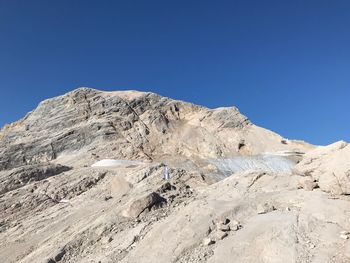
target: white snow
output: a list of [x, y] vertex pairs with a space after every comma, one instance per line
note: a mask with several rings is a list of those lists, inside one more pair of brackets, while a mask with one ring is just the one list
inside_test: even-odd
[[269, 154], [263, 154], [265, 155], [247, 156], [239, 156], [231, 158], [221, 159], [216, 159], [209, 161], [213, 164], [226, 176], [232, 175], [233, 173], [250, 170], [251, 171], [281, 172], [290, 172], [294, 166], [295, 162], [282, 156], [271, 155]]
[[90, 166], [93, 167], [114, 167], [118, 166], [133, 165], [137, 165], [142, 164], [142, 162], [136, 161], [127, 160], [109, 159], [104, 159], [97, 162]]

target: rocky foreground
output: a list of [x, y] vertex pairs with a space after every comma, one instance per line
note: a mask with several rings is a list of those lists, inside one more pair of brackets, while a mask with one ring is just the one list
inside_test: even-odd
[[[155, 94], [130, 91], [105, 92], [86, 88], [80, 88], [64, 95], [44, 101], [24, 118], [1, 129], [0, 134], [0, 262], [102, 262], [184, 262], [350, 262], [350, 145], [341, 141], [325, 147], [316, 147], [301, 141], [289, 140], [253, 124], [235, 108], [211, 109], [159, 96]], [[167, 170], [170, 180], [163, 179]]]

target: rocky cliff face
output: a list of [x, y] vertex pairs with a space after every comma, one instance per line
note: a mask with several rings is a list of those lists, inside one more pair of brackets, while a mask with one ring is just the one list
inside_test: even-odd
[[[201, 158], [231, 156], [237, 154], [240, 150], [244, 153], [257, 153], [276, 148], [280, 149], [307, 148], [306, 144], [295, 144], [287, 145], [280, 143], [283, 139], [279, 136], [264, 130], [256, 131], [257, 127], [253, 124], [235, 108], [222, 108], [213, 110], [180, 101], [176, 101], [151, 93], [145, 93], [133, 91], [103, 92], [88, 88], [80, 88], [67, 94], [41, 102], [38, 107], [21, 120], [2, 129], [0, 133], [0, 152], [2, 157], [0, 161], [0, 170], [16, 167], [28, 164], [48, 162], [56, 159], [61, 155], [74, 152], [82, 155], [87, 162], [97, 156], [101, 158], [145, 159], [152, 160], [167, 157], [196, 157]], [[256, 138], [256, 133], [265, 139]]]
[[2, 262], [126, 262], [302, 262], [350, 262], [350, 221], [349, 144], [341, 142], [325, 147], [316, 147], [300, 141], [291, 141], [253, 124], [234, 107], [211, 109], [149, 93], [130, 91], [105, 92], [87, 88], [80, 88], [64, 95], [44, 101], [24, 118], [0, 130], [0, 257]]

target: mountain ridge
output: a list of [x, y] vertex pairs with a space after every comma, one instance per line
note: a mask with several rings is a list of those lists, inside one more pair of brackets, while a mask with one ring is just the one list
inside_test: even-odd
[[[66, 94], [42, 101], [37, 108], [30, 112], [22, 119], [0, 130], [0, 153], [4, 145], [13, 152], [10, 159], [0, 161], [0, 167], [11, 167], [11, 163], [24, 164], [39, 161], [49, 161], [55, 159], [62, 152], [76, 150], [90, 146], [99, 148], [103, 140], [106, 150], [109, 146], [107, 155], [112, 153], [117, 158], [137, 159], [143, 158], [150, 159], [157, 158], [161, 155], [172, 154], [176, 153], [181, 156], [216, 157], [222, 157], [237, 154], [240, 143], [244, 143], [245, 152], [255, 154], [270, 150], [270, 146], [274, 144], [277, 150], [290, 149], [296, 146], [300, 147], [304, 150], [312, 147], [303, 142], [288, 141], [292, 146], [287, 145], [287, 140], [274, 133], [257, 127], [235, 107], [229, 107], [212, 109], [178, 100], [174, 100], [150, 92], [128, 91], [112, 91], [106, 92], [88, 88], [79, 88]], [[261, 145], [245, 134], [253, 132], [270, 139], [269, 145]], [[31, 155], [26, 146], [30, 143], [39, 147]], [[116, 149], [117, 142], [125, 147]], [[22, 148], [26, 149], [19, 154]], [[13, 144], [10, 140], [18, 142]], [[286, 144], [282, 144], [282, 139]]]

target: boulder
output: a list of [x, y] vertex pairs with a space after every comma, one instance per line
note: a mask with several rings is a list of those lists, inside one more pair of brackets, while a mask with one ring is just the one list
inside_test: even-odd
[[151, 209], [154, 206], [158, 206], [167, 201], [166, 200], [158, 194], [154, 192], [151, 193], [146, 195], [130, 202], [127, 206], [126, 209], [123, 210], [122, 215], [125, 217], [133, 218], [137, 218], [141, 213], [147, 209]]

